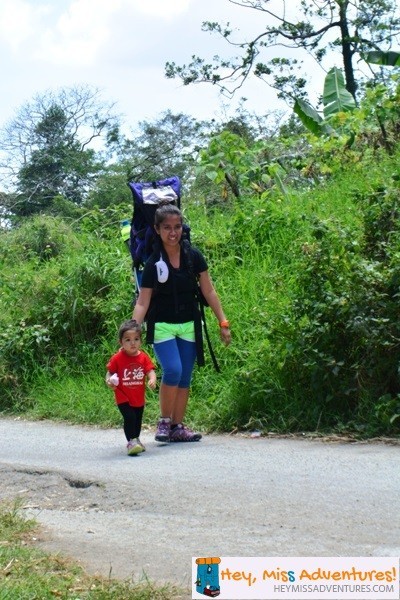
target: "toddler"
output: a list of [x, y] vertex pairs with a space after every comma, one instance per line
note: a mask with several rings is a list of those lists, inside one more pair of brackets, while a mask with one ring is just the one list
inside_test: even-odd
[[145, 390], [146, 376], [150, 389], [156, 389], [156, 378], [155, 367], [149, 356], [141, 350], [141, 326], [134, 320], [128, 320], [122, 324], [119, 331], [120, 350], [110, 358], [107, 364], [106, 383], [114, 391], [116, 404], [123, 417], [123, 427], [127, 442], [128, 455], [135, 456], [145, 451], [145, 447], [140, 440], [141, 427], [145, 401]]

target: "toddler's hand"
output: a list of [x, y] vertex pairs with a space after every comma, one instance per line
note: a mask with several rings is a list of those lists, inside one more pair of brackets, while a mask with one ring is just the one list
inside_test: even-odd
[[149, 380], [148, 383], [148, 387], [149, 385], [150, 389], [154, 390], [156, 387], [156, 380]]
[[107, 385], [113, 389], [115, 389], [119, 384], [119, 378], [117, 374], [115, 373], [109, 377], [106, 381]]

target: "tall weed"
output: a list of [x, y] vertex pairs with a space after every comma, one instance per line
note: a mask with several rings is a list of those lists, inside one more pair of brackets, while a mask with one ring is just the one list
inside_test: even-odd
[[[357, 226], [343, 226], [338, 217], [322, 220], [315, 217], [310, 220], [312, 240], [303, 246], [303, 262], [299, 270], [299, 295], [294, 301], [292, 314], [287, 318], [291, 323], [291, 349], [287, 356], [287, 363], [314, 404], [319, 407], [318, 425], [324, 427], [349, 427], [363, 433], [395, 433], [399, 431], [398, 421], [400, 384], [398, 372], [400, 328], [398, 312], [399, 278], [398, 248], [400, 239], [396, 217], [398, 192], [389, 188], [397, 185], [394, 180], [386, 185], [384, 194], [375, 191], [365, 192], [365, 177], [356, 195], [357, 204], [353, 210], [358, 213]], [[381, 221], [386, 227], [376, 227]], [[377, 185], [375, 172], [373, 186]]]

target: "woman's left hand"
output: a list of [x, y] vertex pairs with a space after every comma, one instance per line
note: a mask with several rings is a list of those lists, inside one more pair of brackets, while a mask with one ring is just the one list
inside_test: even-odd
[[229, 328], [227, 327], [221, 327], [220, 330], [220, 334], [222, 342], [226, 345], [229, 345], [231, 341], [231, 332]]

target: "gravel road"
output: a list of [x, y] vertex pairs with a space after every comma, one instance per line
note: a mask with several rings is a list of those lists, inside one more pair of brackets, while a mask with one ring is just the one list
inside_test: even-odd
[[394, 443], [333, 441], [292, 438], [209, 435], [198, 443], [161, 445], [154, 442], [153, 431], [140, 436], [147, 447], [146, 453], [136, 457], [126, 456], [122, 430], [72, 426], [58, 423], [0, 419], [0, 499], [22, 497], [27, 514], [44, 526], [40, 544], [46, 550], [60, 552], [79, 560], [89, 572], [126, 579], [139, 579], [145, 574], [156, 582], [168, 581], [191, 588], [191, 556], [400, 556], [400, 445]]

